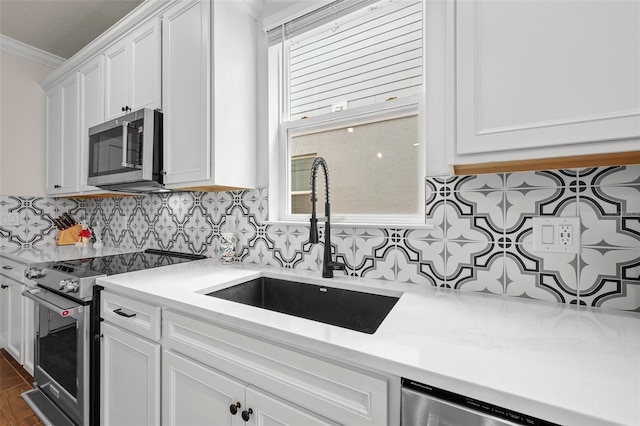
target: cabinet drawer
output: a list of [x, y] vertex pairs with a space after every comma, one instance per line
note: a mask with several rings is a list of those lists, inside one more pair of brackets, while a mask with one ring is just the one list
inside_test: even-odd
[[0, 257], [0, 274], [8, 277], [12, 278], [21, 283], [23, 282], [23, 274], [24, 264], [4, 257]]
[[239, 333], [170, 311], [165, 311], [163, 329], [163, 348], [173, 349], [201, 362], [321, 415], [348, 425], [387, 425], [387, 410], [388, 384], [385, 378], [371, 375], [288, 349]]
[[161, 336], [161, 307], [138, 301], [112, 293], [106, 292], [102, 292], [101, 299], [101, 318], [126, 330], [130, 331], [153, 341], [158, 341]]

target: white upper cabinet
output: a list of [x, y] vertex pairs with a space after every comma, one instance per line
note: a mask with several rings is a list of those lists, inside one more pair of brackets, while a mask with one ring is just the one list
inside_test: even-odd
[[451, 97], [455, 99], [452, 160], [454, 164], [614, 152], [637, 150], [640, 129], [640, 1], [520, 1], [464, 0], [453, 3], [449, 10], [450, 21], [455, 20], [455, 82]]
[[[161, 109], [163, 113], [163, 173], [166, 186], [171, 189], [217, 190], [256, 187], [257, 95], [257, 22], [242, 1], [214, 2], [207, 0], [157, 1], [144, 3], [125, 18], [56, 70], [41, 83], [47, 94], [47, 195], [82, 195], [105, 191], [87, 185], [88, 155], [88, 128], [142, 108]], [[73, 90], [76, 97], [75, 114], [62, 110]], [[75, 86], [67, 85], [72, 75]], [[69, 134], [72, 123], [75, 130], [74, 135]], [[74, 170], [69, 163], [72, 157]]]
[[228, 187], [254, 187], [256, 182], [256, 75], [256, 20], [249, 15], [240, 2], [183, 1], [176, 4], [162, 14], [163, 35], [162, 48], [165, 184], [170, 188], [186, 189], [190, 188], [209, 189]]
[[179, 184], [184, 182], [205, 181], [211, 178], [210, 169], [211, 150], [210, 137], [210, 54], [210, 2], [191, 1], [176, 4], [163, 15], [163, 50], [162, 54], [163, 62], [164, 134], [164, 146], [165, 184]]
[[78, 164], [79, 160], [78, 149], [78, 82], [77, 73], [73, 72], [59, 84], [47, 90], [45, 98], [46, 106], [46, 137], [45, 156], [46, 160], [45, 191], [47, 195], [75, 194], [78, 190]]
[[104, 90], [103, 55], [99, 55], [82, 66], [79, 71], [79, 92], [80, 124], [79, 145], [80, 159], [79, 163], [80, 169], [80, 189], [82, 192], [93, 191], [100, 191], [95, 187], [87, 185], [88, 169], [89, 128], [105, 122]]
[[161, 41], [160, 22], [158, 18], [154, 18], [108, 48], [104, 53], [105, 69], [105, 95], [106, 121], [129, 112], [142, 108], [156, 109], [161, 107]]

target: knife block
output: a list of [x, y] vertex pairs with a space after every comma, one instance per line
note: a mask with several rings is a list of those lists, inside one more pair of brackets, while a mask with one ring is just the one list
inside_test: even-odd
[[79, 224], [77, 224], [64, 230], [58, 231], [56, 238], [56, 245], [68, 245], [75, 244], [79, 239], [79, 234], [83, 227]]

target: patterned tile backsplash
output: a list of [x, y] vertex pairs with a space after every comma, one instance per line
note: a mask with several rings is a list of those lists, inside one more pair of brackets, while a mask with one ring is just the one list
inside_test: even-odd
[[[346, 264], [350, 275], [557, 302], [640, 312], [640, 165], [434, 178], [426, 178], [426, 221], [435, 225], [434, 229], [335, 227], [332, 231], [332, 241], [339, 260]], [[253, 190], [212, 193], [188, 192], [115, 198], [79, 200], [5, 196], [0, 196], [0, 246], [37, 246], [55, 243], [56, 230], [50, 219], [68, 211], [79, 220], [86, 220], [93, 226], [100, 222], [105, 245], [139, 249], [152, 248], [200, 253], [219, 258], [220, 234], [226, 231], [236, 232], [238, 240], [237, 261], [316, 271], [321, 270], [322, 246], [308, 244], [308, 226], [267, 223], [268, 197], [266, 188]], [[534, 216], [581, 217], [581, 249], [579, 254], [534, 251], [532, 225]]]

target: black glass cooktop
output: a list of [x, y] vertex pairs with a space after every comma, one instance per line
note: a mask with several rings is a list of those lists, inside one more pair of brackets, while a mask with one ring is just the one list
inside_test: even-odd
[[99, 275], [110, 275], [178, 264], [206, 258], [204, 255], [190, 254], [149, 249], [142, 252], [137, 252], [97, 257], [68, 260], [56, 262], [52, 262], [46, 265], [48, 269], [57, 271], [81, 278]]

